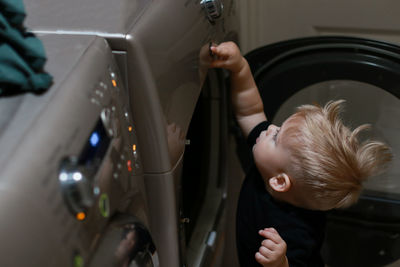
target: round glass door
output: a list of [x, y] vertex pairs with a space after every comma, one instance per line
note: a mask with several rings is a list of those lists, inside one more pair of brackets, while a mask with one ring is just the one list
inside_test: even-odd
[[[273, 119], [273, 123], [279, 125], [288, 117], [293, 113], [296, 107], [305, 103], [318, 103], [322, 105], [330, 100], [345, 99], [345, 110], [342, 115], [346, 125], [350, 125], [354, 128], [362, 124], [370, 124], [372, 127], [368, 134], [364, 138], [372, 137], [381, 140], [390, 145], [393, 151], [400, 151], [400, 100], [396, 97], [381, 88], [363, 82], [348, 80], [330, 80], [311, 85], [297, 92], [284, 102], [279, 109]], [[393, 199], [400, 200], [400, 159], [395, 157], [388, 171], [378, 177], [374, 177], [368, 180], [365, 184], [365, 194]]]
[[279, 125], [294, 112], [298, 105], [317, 103], [323, 106], [328, 100], [346, 99], [345, 110], [342, 115], [347, 125], [353, 128], [366, 123], [372, 125], [372, 130], [362, 134], [361, 138], [373, 137], [386, 142], [393, 149], [394, 159], [388, 171], [377, 177], [373, 177], [368, 181], [358, 203], [347, 209], [329, 211], [325, 243], [321, 252], [328, 267], [379, 266], [400, 266], [400, 162], [396, 155], [400, 154], [400, 47], [385, 43], [369, 40], [344, 37], [315, 37], [287, 41], [263, 47], [249, 53], [246, 57], [251, 67], [264, 104], [264, 109], [268, 119]]

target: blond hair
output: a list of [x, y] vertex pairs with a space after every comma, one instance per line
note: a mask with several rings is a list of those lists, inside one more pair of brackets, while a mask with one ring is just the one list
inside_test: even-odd
[[300, 174], [296, 178], [305, 190], [307, 195], [314, 204], [314, 208], [324, 210], [348, 207], [357, 201], [362, 190], [362, 182], [370, 176], [376, 175], [385, 169], [392, 158], [391, 149], [381, 141], [369, 140], [359, 143], [359, 133], [369, 127], [369, 125], [361, 125], [352, 131], [342, 123], [340, 116], [343, 100], [329, 102], [323, 107], [316, 105], [303, 105], [298, 107], [294, 117], [302, 118], [304, 123], [288, 129], [288, 135], [292, 136], [296, 142], [291, 142], [294, 162], [294, 173]]

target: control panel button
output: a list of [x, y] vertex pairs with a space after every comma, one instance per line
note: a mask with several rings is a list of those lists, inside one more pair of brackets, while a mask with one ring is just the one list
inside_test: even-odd
[[108, 195], [106, 193], [102, 193], [99, 199], [99, 210], [101, 215], [106, 218], [110, 216], [110, 204]]
[[78, 253], [76, 253], [73, 258], [73, 267], [84, 267], [84, 261], [82, 256]]
[[107, 130], [107, 134], [111, 137], [115, 136], [114, 135], [114, 133], [112, 125], [112, 118], [111, 113], [113, 112], [109, 109], [111, 108], [104, 108], [101, 112], [100, 116], [102, 121], [104, 125]]

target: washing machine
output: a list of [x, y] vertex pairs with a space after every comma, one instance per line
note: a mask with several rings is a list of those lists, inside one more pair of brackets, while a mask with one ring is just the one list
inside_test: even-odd
[[233, 171], [238, 161], [234, 151], [234, 141], [230, 130], [231, 120], [226, 82], [226, 73], [219, 70], [208, 70], [210, 60], [209, 47], [213, 42], [217, 43], [228, 40], [238, 41], [238, 28], [236, 0], [182, 0], [178, 1], [166, 0], [126, 0], [108, 1], [88, 0], [84, 2], [76, 0], [67, 1], [25, 0], [27, 14], [26, 25], [30, 30], [39, 35], [47, 34], [63, 36], [95, 36], [104, 38], [110, 47], [120, 70], [122, 82], [127, 91], [127, 99], [134, 123], [140, 152], [149, 213], [149, 229], [157, 250], [160, 266], [222, 266], [235, 250], [234, 239], [234, 226], [229, 222], [234, 221], [235, 201], [238, 189], [229, 185], [227, 179], [240, 182], [244, 174], [240, 171]]
[[52, 86], [43, 94], [24, 94], [1, 98], [1, 128], [0, 145], [2, 149], [0, 174], [1, 208], [4, 214], [0, 229], [1, 249], [0, 266], [126, 266], [158, 266], [158, 255], [149, 230], [149, 220], [142, 164], [132, 116], [127, 98], [127, 92], [113, 55], [107, 43], [103, 38], [92, 36], [77, 36], [43, 35], [39, 37], [43, 42], [48, 59], [46, 67], [54, 79]]
[[[400, 207], [399, 160], [397, 156], [400, 146], [398, 135], [400, 127], [398, 117], [399, 111], [400, 53], [398, 27], [398, 16], [393, 13], [399, 6], [397, 2], [370, 2], [352, 0], [329, 2], [314, 1], [300, 2], [292, 1], [242, 3], [244, 12], [252, 16], [242, 22], [244, 30], [244, 49], [262, 96], [267, 117], [278, 125], [290, 115], [298, 105], [306, 103], [318, 103], [323, 104], [332, 99], [346, 99], [344, 121], [353, 128], [361, 124], [368, 123], [372, 125], [372, 130], [361, 138], [367, 138], [372, 136], [389, 144], [394, 152], [394, 160], [386, 173], [369, 179], [358, 203], [349, 209], [329, 211], [325, 242], [322, 250], [323, 258], [328, 266], [400, 266], [400, 230], [399, 217]], [[240, 161], [246, 168], [249, 156]], [[241, 17], [246, 18], [246, 14], [242, 12]]]

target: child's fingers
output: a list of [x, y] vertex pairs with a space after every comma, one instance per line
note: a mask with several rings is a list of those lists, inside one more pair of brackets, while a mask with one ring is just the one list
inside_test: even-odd
[[225, 60], [217, 59], [215, 60], [210, 63], [210, 67], [213, 68], [222, 68], [227, 66], [227, 62]]
[[223, 62], [220, 60], [215, 60], [211, 62], [210, 65], [211, 68], [221, 68], [223, 66]]
[[264, 230], [260, 230], [259, 233], [262, 236], [267, 239], [269, 239], [273, 241], [274, 243], [278, 244], [282, 242], [283, 240], [278, 233], [274, 228], [265, 228]]
[[270, 239], [265, 239], [261, 242], [261, 246], [266, 248], [270, 250], [275, 250], [277, 247], [279, 245], [272, 240]]
[[218, 46], [212, 46], [214, 45], [210, 46], [210, 48], [208, 49], [210, 49], [212, 53], [216, 54], [218, 51]]
[[215, 46], [211, 46], [211, 48], [210, 49], [213, 54], [218, 56], [221, 57], [229, 57], [231, 54], [231, 52], [229, 48], [222, 44], [223, 45]]
[[215, 55], [220, 56], [221, 54], [221, 48], [220, 48], [216, 46], [211, 46], [210, 49], [214, 56]]
[[268, 263], [268, 259], [263, 256], [260, 252], [258, 252], [255, 254], [255, 258], [257, 262], [264, 266], [265, 265]]
[[273, 228], [263, 228], [265, 229], [259, 230], [259, 234], [264, 237], [266, 238], [270, 238], [272, 236], [279, 235], [275, 229]]
[[268, 248], [263, 246], [261, 246], [255, 256], [257, 261], [258, 262], [263, 265], [267, 266], [266, 264], [270, 263], [274, 261], [276, 257], [274, 250]]
[[274, 251], [271, 249], [264, 246], [261, 246], [258, 251], [259, 255], [260, 255], [265, 258], [265, 260], [269, 261], [274, 258]]

